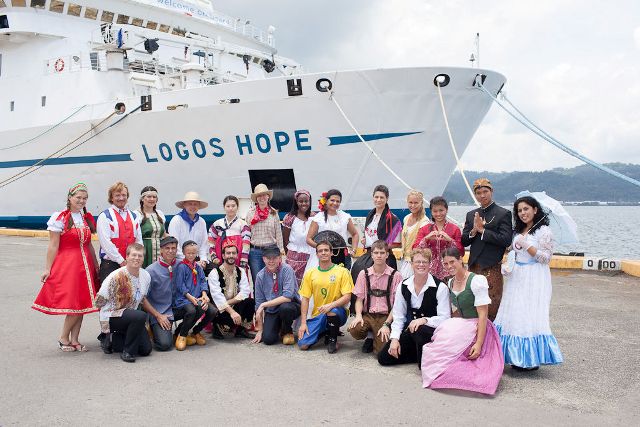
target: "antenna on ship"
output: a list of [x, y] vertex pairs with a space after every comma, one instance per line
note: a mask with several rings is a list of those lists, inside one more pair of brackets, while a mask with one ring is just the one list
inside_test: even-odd
[[476, 51], [474, 56], [474, 53], [471, 53], [469, 61], [471, 62], [471, 66], [473, 69], [474, 65], [474, 61], [475, 62], [478, 69], [480, 67], [480, 63], [479, 58], [480, 60], [479, 45], [480, 45], [479, 38], [479, 33], [476, 33], [475, 42], [474, 41], [475, 45]]

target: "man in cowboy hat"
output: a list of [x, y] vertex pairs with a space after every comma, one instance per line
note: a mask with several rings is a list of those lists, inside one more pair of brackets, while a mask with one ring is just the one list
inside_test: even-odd
[[168, 234], [177, 238], [178, 242], [177, 249], [177, 259], [179, 263], [185, 257], [181, 249], [182, 245], [187, 241], [191, 240], [197, 243], [199, 250], [199, 263], [202, 268], [206, 267], [208, 256], [208, 238], [205, 220], [198, 215], [198, 210], [206, 208], [209, 204], [202, 200], [197, 192], [190, 191], [185, 194], [184, 199], [175, 202], [175, 205], [182, 210], [171, 219], [168, 229]]
[[255, 284], [257, 274], [266, 266], [264, 265], [262, 249], [268, 246], [275, 245], [279, 248], [281, 254], [284, 255], [284, 250], [281, 225], [277, 211], [270, 204], [274, 192], [264, 184], [259, 184], [255, 186], [251, 198], [254, 204], [249, 210], [246, 217], [246, 221], [251, 229], [251, 249], [249, 253], [249, 262], [252, 280]]
[[253, 343], [263, 342], [267, 345], [275, 344], [281, 335], [283, 344], [292, 346], [295, 342], [292, 327], [293, 321], [300, 316], [300, 306], [299, 297], [296, 292], [297, 284], [295, 273], [292, 267], [282, 262], [278, 246], [273, 245], [266, 247], [263, 251], [263, 259], [266, 267], [258, 273], [255, 284], [255, 297], [256, 323], [258, 331]]
[[167, 235], [160, 240], [160, 256], [158, 260], [147, 267], [146, 270], [150, 275], [151, 281], [148, 293], [142, 302], [143, 309], [149, 314], [149, 322], [153, 335], [153, 342], [157, 350], [162, 351], [170, 350], [173, 346], [172, 325], [174, 318], [172, 309], [173, 293], [175, 286], [175, 272], [177, 265], [176, 257], [178, 241], [175, 237]]
[[488, 317], [492, 322], [495, 318], [501, 301], [503, 285], [503, 278], [501, 272], [501, 263], [506, 248], [510, 245], [513, 231], [510, 211], [499, 206], [492, 200], [493, 188], [491, 182], [486, 178], [480, 178], [474, 181], [473, 190], [480, 207], [467, 213], [461, 240], [464, 246], [470, 246], [470, 251], [468, 263], [469, 270], [475, 273], [484, 275], [487, 279], [489, 286], [489, 296], [491, 300]]

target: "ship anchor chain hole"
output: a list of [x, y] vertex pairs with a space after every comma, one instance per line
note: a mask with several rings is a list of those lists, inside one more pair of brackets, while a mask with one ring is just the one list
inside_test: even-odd
[[434, 85], [437, 86], [444, 87], [448, 85], [450, 81], [450, 79], [449, 75], [445, 74], [439, 74], [437, 75], [436, 75], [433, 81]]

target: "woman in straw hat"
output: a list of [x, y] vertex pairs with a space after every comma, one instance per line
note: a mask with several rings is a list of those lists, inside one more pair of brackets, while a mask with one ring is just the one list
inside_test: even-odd
[[266, 185], [261, 183], [255, 186], [254, 191], [251, 195], [251, 199], [254, 204], [249, 210], [246, 217], [246, 221], [251, 229], [251, 240], [249, 258], [249, 263], [252, 279], [254, 283], [257, 273], [265, 267], [263, 259], [262, 248], [276, 244], [281, 252], [284, 256], [284, 248], [283, 244], [282, 231], [277, 211], [269, 204], [273, 196], [273, 191], [268, 189]]
[[208, 256], [208, 238], [205, 220], [198, 215], [198, 210], [206, 208], [209, 204], [202, 200], [197, 192], [190, 191], [185, 194], [182, 200], [177, 201], [175, 205], [182, 210], [171, 219], [168, 229], [168, 234], [178, 239], [178, 249], [177, 260], [181, 262], [184, 257], [181, 247], [184, 243], [190, 240], [197, 243], [199, 250], [199, 263], [202, 268], [206, 267]]
[[52, 315], [66, 315], [66, 317], [58, 343], [59, 349], [65, 352], [86, 351], [86, 347], [78, 342], [83, 315], [98, 311], [92, 304], [97, 292], [97, 258], [91, 242], [91, 235], [96, 226], [92, 215], [85, 210], [89, 191], [84, 183], [78, 183], [69, 189], [65, 210], [53, 214], [47, 223], [50, 236], [49, 246], [47, 252], [45, 272], [41, 276], [42, 287], [36, 299], [32, 305], [33, 309]]

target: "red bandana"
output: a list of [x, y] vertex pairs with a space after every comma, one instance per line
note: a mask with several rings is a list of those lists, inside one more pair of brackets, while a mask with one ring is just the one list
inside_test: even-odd
[[259, 222], [263, 221], [267, 219], [270, 211], [270, 207], [268, 205], [263, 209], [262, 209], [257, 205], [255, 206], [256, 212], [254, 216], [251, 220], [251, 225], [254, 225]]
[[273, 289], [272, 287], [273, 292], [277, 294], [279, 288], [278, 285], [278, 277], [277, 272], [273, 272], [272, 274], [273, 280]]
[[172, 279], [173, 269], [174, 266], [176, 261], [175, 258], [172, 264], [165, 263], [160, 257], [158, 260], [158, 261], [160, 265], [168, 269], [170, 279]]
[[195, 263], [190, 263], [185, 259], [183, 259], [182, 264], [184, 264], [188, 266], [191, 270], [192, 271], [192, 275], [193, 285], [195, 286], [197, 283], [197, 271]]

